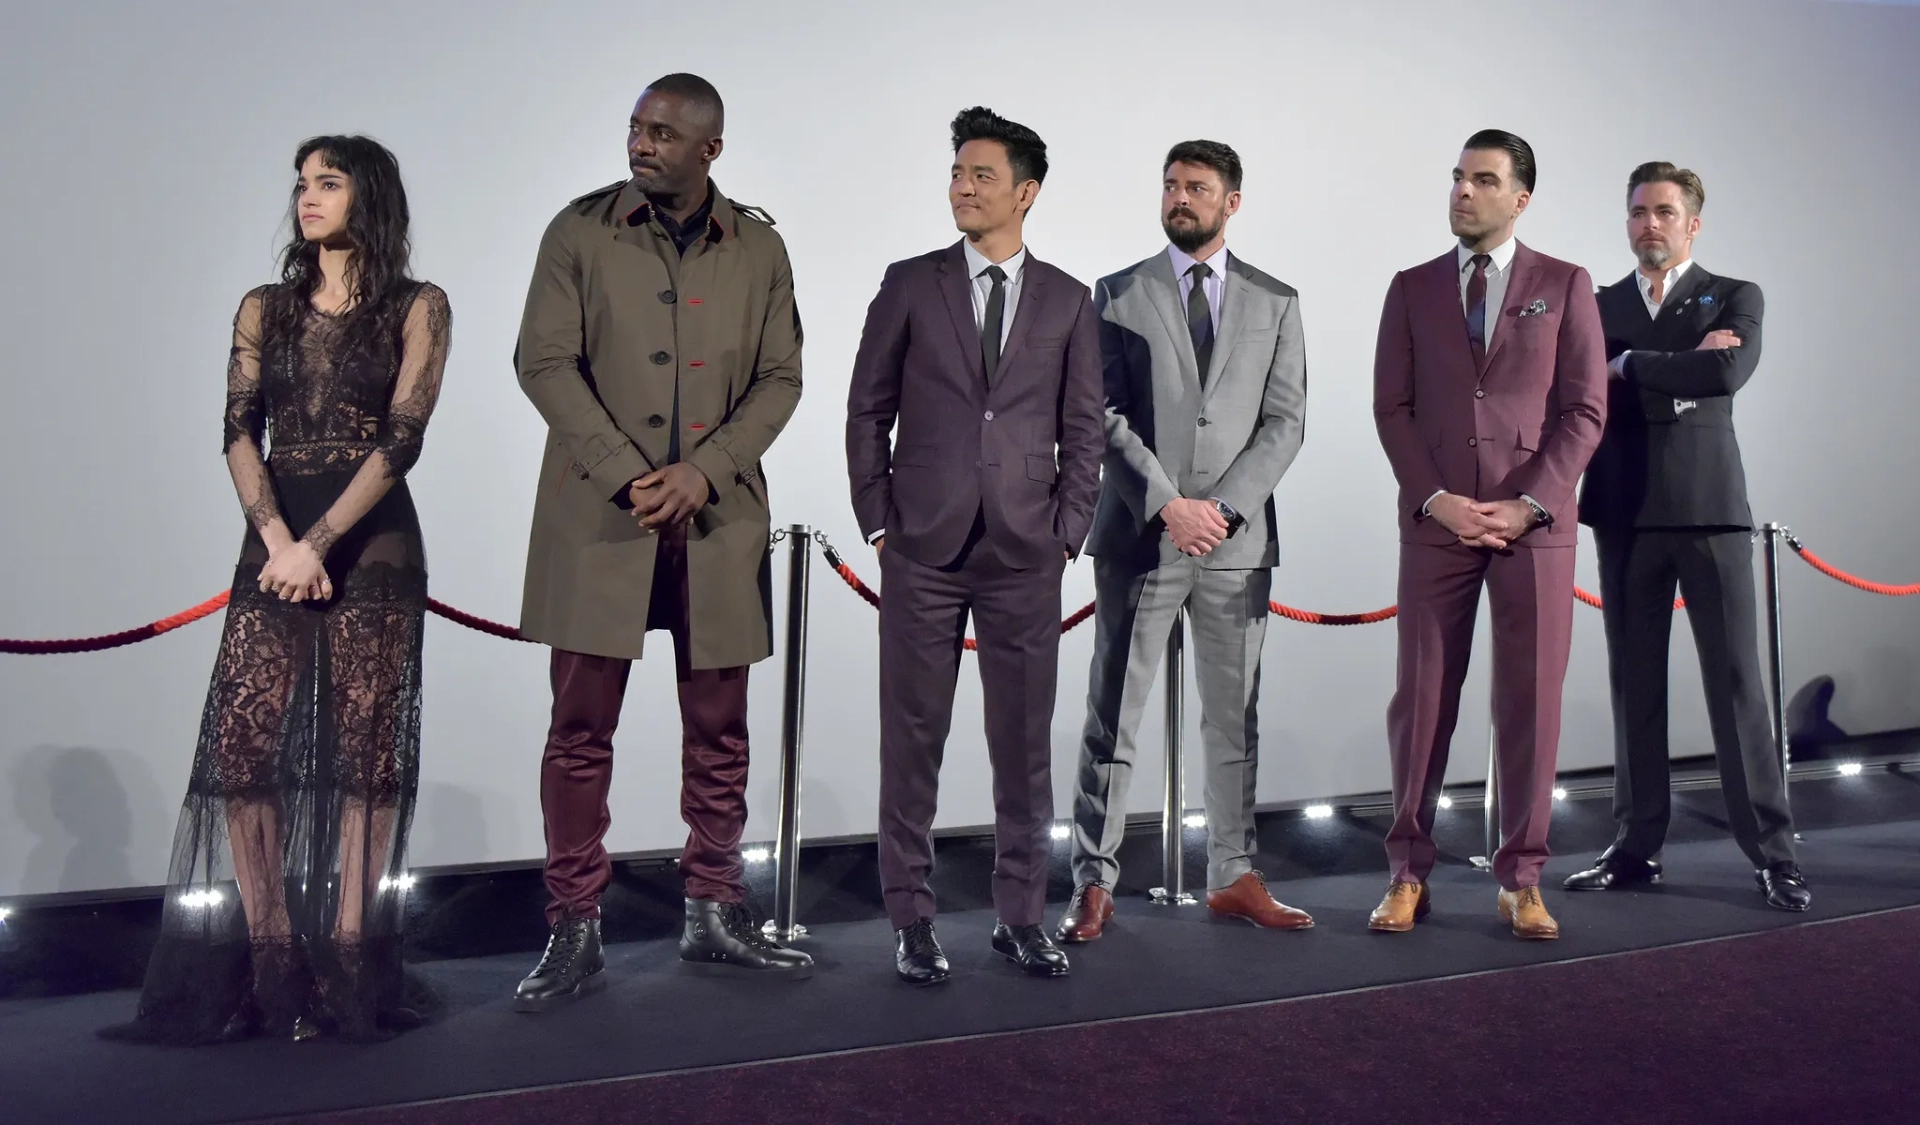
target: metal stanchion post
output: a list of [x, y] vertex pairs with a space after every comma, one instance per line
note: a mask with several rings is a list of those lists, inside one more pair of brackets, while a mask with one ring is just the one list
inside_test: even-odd
[[1783, 784], [1790, 779], [1791, 754], [1786, 709], [1781, 579], [1779, 563], [1780, 541], [1790, 530], [1776, 522], [1769, 522], [1762, 530], [1768, 617], [1768, 661], [1773, 694], [1772, 723], [1783, 773]]
[[1157, 905], [1178, 906], [1196, 904], [1196, 897], [1184, 891], [1183, 853], [1184, 803], [1183, 769], [1184, 635], [1185, 609], [1176, 614], [1167, 642], [1165, 682], [1165, 789], [1163, 811], [1163, 885], [1149, 890], [1150, 900]]
[[1773, 731], [1784, 767], [1790, 763], [1790, 750], [1786, 721], [1785, 682], [1779, 554], [1779, 542], [1783, 528], [1780, 524], [1770, 522], [1763, 527], [1763, 549], [1767, 595], [1769, 667], [1773, 692]]
[[784, 688], [781, 742], [781, 761], [775, 866], [774, 916], [762, 929], [780, 941], [793, 941], [807, 936], [807, 930], [795, 920], [800, 838], [800, 802], [809, 591], [813, 533], [808, 524], [789, 525], [785, 534], [789, 547], [789, 581], [784, 662]]

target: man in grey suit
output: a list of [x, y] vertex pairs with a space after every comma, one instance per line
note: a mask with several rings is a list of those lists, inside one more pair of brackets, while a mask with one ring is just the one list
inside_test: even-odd
[[1104, 483], [1086, 550], [1095, 559], [1096, 633], [1074, 811], [1073, 858], [1076, 890], [1057, 932], [1062, 941], [1093, 941], [1110, 918], [1138, 726], [1167, 638], [1183, 606], [1192, 622], [1196, 673], [1201, 698], [1208, 833], [1208, 907], [1216, 914], [1279, 930], [1310, 927], [1310, 916], [1274, 901], [1253, 866], [1259, 670], [1277, 542], [1272, 492], [1301, 447], [1306, 389], [1304, 346], [1296, 292], [1226, 251], [1225, 224], [1239, 208], [1242, 164], [1232, 148], [1209, 140], [1176, 144], [1164, 162], [1162, 222], [1170, 247], [1095, 286], [1106, 397]]

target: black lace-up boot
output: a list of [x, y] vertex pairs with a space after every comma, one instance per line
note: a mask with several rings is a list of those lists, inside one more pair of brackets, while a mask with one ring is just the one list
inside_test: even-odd
[[598, 919], [566, 918], [553, 926], [546, 949], [538, 965], [517, 987], [514, 1005], [516, 1011], [535, 1012], [568, 1004], [602, 987], [604, 963]]
[[814, 962], [808, 954], [784, 946], [763, 934], [745, 905], [689, 898], [685, 903], [685, 923], [680, 945], [680, 960], [689, 971], [708, 974], [777, 977], [785, 979], [802, 979], [811, 976]]

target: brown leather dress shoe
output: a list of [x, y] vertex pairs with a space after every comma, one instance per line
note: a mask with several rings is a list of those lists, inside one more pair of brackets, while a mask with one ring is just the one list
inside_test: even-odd
[[1390, 886], [1383, 899], [1370, 915], [1368, 929], [1380, 932], [1406, 932], [1412, 930], [1417, 922], [1424, 920], [1430, 911], [1430, 894], [1427, 884], [1401, 881], [1395, 881]]
[[1258, 871], [1250, 871], [1237, 879], [1225, 889], [1208, 891], [1206, 900], [1209, 911], [1216, 920], [1241, 919], [1263, 928], [1286, 930], [1302, 930], [1313, 926], [1313, 919], [1305, 912], [1285, 905], [1272, 898]]
[[1502, 920], [1510, 925], [1515, 936], [1524, 940], [1553, 940], [1560, 936], [1558, 923], [1547, 911], [1537, 886], [1527, 886], [1514, 891], [1501, 890], [1498, 897], [1498, 911]]
[[1063, 943], [1081, 943], [1093, 941], [1101, 936], [1105, 924], [1112, 918], [1114, 911], [1112, 896], [1105, 886], [1095, 883], [1077, 887], [1056, 931], [1056, 940]]

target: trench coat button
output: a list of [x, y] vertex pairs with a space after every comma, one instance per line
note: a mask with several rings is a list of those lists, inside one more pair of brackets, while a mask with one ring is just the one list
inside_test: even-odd
[[670, 361], [671, 357], [669, 353], [663, 350], [655, 352], [651, 357], [651, 361], [656, 365], [665, 365]]
[[1467, 443], [1470, 447], [1477, 446], [1477, 438], [1469, 438]]
[[1486, 396], [1484, 389], [1476, 389], [1475, 394], [1476, 399], [1484, 399]]
[[647, 423], [650, 427], [657, 428], [664, 426], [665, 421], [662, 416], [655, 414], [648, 418]]
[[1199, 417], [1197, 423], [1200, 426], [1206, 426], [1211, 424], [1208, 419], [1204, 417]]
[[995, 416], [993, 410], [987, 410], [984, 414], [984, 420], [988, 422], [993, 421]]
[[658, 295], [658, 299], [664, 304], [674, 304], [677, 300], [677, 294], [674, 289], [669, 288], [661, 291]]

